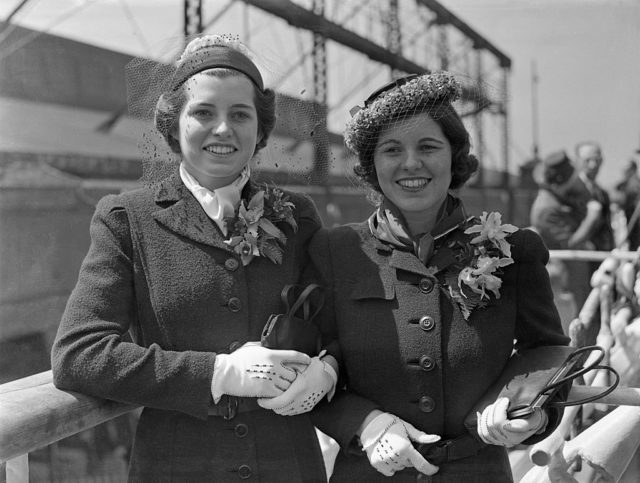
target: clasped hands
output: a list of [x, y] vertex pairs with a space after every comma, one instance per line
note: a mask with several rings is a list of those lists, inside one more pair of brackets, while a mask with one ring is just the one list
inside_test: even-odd
[[211, 389], [214, 402], [218, 402], [223, 394], [241, 397], [256, 397], [260, 406], [282, 415], [294, 415], [303, 413], [312, 409], [318, 401], [328, 394], [332, 398], [338, 376], [332, 367], [321, 359], [325, 353], [312, 357], [298, 351], [270, 349], [261, 346], [259, 342], [248, 342], [231, 354], [218, 354], [215, 361]]

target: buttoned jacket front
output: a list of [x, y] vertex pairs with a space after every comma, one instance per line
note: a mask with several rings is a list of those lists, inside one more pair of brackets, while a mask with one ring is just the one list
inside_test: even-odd
[[[145, 406], [138, 427], [129, 478], [135, 481], [233, 481], [250, 475], [263, 481], [279, 481], [282, 474], [290, 474], [293, 481], [320, 481], [324, 473], [312, 425], [306, 416], [284, 418], [264, 409], [240, 413], [232, 420], [208, 416], [212, 403], [210, 387], [216, 353], [229, 353], [247, 341], [257, 341], [270, 314], [282, 312], [280, 293], [285, 284], [296, 283], [306, 260], [307, 242], [320, 223], [314, 204], [305, 196], [288, 193], [295, 206], [297, 233], [284, 223], [279, 225], [287, 237], [282, 264], [276, 264], [263, 257], [256, 257], [245, 267], [217, 227], [207, 216], [176, 174], [158, 186], [106, 197], [99, 202], [91, 226], [91, 246], [80, 272], [78, 283], [69, 300], [52, 352], [53, 379], [59, 388]], [[258, 188], [249, 182], [242, 195], [246, 199]], [[126, 333], [132, 334], [134, 342], [129, 342]]]
[[[425, 266], [413, 253], [382, 242], [371, 235], [367, 222], [317, 232], [312, 243], [311, 256], [325, 283], [330, 287], [330, 299], [320, 317], [332, 318], [336, 321], [340, 348], [343, 359], [341, 367], [348, 391], [337, 394], [333, 401], [318, 408], [314, 413], [314, 421], [319, 428], [333, 437], [346, 449], [353, 447], [354, 435], [367, 414], [375, 408], [394, 414], [429, 434], [439, 434], [443, 439], [454, 438], [466, 433], [463, 423], [465, 417], [501, 372], [514, 347], [533, 347], [541, 345], [566, 345], [568, 339], [563, 336], [545, 267], [548, 253], [539, 237], [529, 230], [520, 230], [511, 236], [513, 264], [504, 268], [500, 299], [491, 298], [488, 306], [474, 309], [467, 321], [435, 275], [430, 266], [444, 267], [448, 263], [445, 246], [447, 235], [436, 241], [436, 250]], [[367, 460], [342, 453], [336, 463], [336, 481], [366, 481], [357, 477], [368, 470]], [[374, 471], [366, 473], [368, 478], [385, 478]]]

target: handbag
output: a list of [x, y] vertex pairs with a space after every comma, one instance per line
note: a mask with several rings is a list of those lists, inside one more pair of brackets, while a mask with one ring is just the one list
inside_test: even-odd
[[[619, 376], [613, 368], [600, 364], [605, 354], [604, 348], [597, 346], [588, 346], [577, 349], [566, 346], [545, 346], [519, 351], [512, 355], [501, 374], [477, 403], [464, 420], [464, 424], [468, 431], [475, 435], [477, 428], [477, 413], [481, 413], [488, 406], [504, 396], [509, 399], [507, 414], [509, 419], [529, 417], [536, 409], [551, 407], [562, 407], [585, 404], [596, 400], [612, 392], [619, 384]], [[616, 380], [599, 394], [575, 401], [565, 401], [573, 381], [587, 372], [599, 369], [608, 370]], [[599, 355], [587, 365], [584, 364], [592, 351], [598, 351]]]
[[[281, 292], [281, 296], [286, 312], [282, 314], [272, 314], [265, 325], [261, 337], [262, 346], [273, 349], [287, 349], [294, 350], [314, 356], [320, 352], [322, 340], [320, 331], [312, 321], [321, 309], [324, 303], [324, 294], [321, 287], [316, 284], [308, 284], [291, 305], [290, 299], [295, 296], [297, 285], [286, 285]], [[312, 310], [312, 295], [315, 295], [315, 306]]]

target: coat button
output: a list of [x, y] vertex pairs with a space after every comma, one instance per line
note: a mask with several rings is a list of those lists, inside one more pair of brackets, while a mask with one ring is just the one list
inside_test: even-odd
[[433, 278], [431, 277], [425, 277], [420, 280], [418, 285], [421, 292], [425, 293], [429, 293], [433, 290], [435, 283]]
[[428, 413], [432, 412], [435, 408], [435, 402], [431, 397], [427, 396], [424, 396], [420, 398], [419, 403], [419, 407], [420, 411], [427, 413]]
[[231, 297], [228, 302], [228, 307], [231, 312], [237, 312], [241, 310], [241, 302], [239, 298], [235, 297]]
[[419, 363], [421, 368], [425, 371], [430, 371], [434, 369], [436, 365], [434, 361], [431, 357], [424, 355], [420, 358]]
[[239, 261], [234, 258], [228, 258], [225, 262], [224, 264], [226, 269], [230, 271], [234, 271], [238, 269], [239, 265]]
[[238, 341], [234, 341], [230, 343], [228, 348], [229, 352], [230, 353], [231, 353], [238, 349], [242, 344], [242, 343]]
[[251, 477], [252, 475], [252, 470], [250, 466], [246, 465], [241, 465], [238, 469], [238, 474], [241, 479], [247, 479]]
[[248, 427], [246, 424], [240, 423], [235, 426], [234, 431], [235, 435], [239, 438], [244, 438], [248, 433]]
[[419, 323], [421, 329], [425, 331], [429, 331], [433, 329], [435, 325], [435, 322], [433, 318], [429, 316], [424, 316], [420, 318]]

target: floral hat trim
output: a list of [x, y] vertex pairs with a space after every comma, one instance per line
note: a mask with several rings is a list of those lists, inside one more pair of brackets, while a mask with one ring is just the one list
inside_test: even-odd
[[351, 110], [352, 117], [347, 123], [344, 135], [346, 147], [354, 153], [358, 154], [366, 138], [390, 119], [401, 117], [422, 108], [428, 108], [431, 104], [451, 103], [459, 99], [462, 93], [462, 87], [458, 80], [451, 74], [443, 71], [417, 76], [408, 76], [409, 80], [400, 79], [389, 89], [385, 91], [386, 86], [374, 93], [377, 97], [370, 96], [363, 108], [357, 106]]

